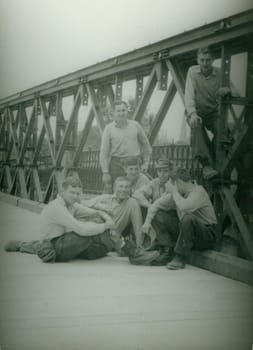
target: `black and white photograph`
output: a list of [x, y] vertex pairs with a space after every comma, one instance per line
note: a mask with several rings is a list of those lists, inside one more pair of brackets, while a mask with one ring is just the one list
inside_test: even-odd
[[92, 0], [0, 0], [0, 350], [253, 350], [253, 5], [251, 0]]

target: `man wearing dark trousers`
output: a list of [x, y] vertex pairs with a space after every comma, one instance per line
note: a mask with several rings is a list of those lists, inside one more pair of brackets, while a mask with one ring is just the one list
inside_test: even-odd
[[[126, 243], [114, 233], [115, 228], [115, 224], [111, 217], [105, 212], [85, 207], [79, 203], [82, 190], [81, 181], [76, 177], [68, 177], [63, 181], [61, 191], [53, 201], [46, 205], [41, 214], [42, 226], [41, 240], [28, 242], [18, 241], [9, 241], [5, 247], [5, 251], [17, 251], [25, 253], [37, 254], [42, 261], [48, 263], [69, 261], [75, 259], [86, 259], [90, 260], [103, 257], [110, 251], [114, 249], [120, 249], [125, 250], [126, 255], [131, 259], [131, 263], [135, 263], [135, 259], [137, 248], [131, 241]], [[138, 255], [137, 264], [148, 264], [148, 259], [145, 260], [145, 252]]]
[[[217, 171], [211, 167], [212, 158], [214, 157], [214, 145], [217, 132], [217, 120], [219, 117], [218, 106], [219, 98], [227, 95], [231, 93], [230, 86], [222, 86], [222, 73], [220, 68], [213, 66], [214, 57], [209, 47], [203, 47], [198, 50], [197, 55], [197, 61], [198, 65], [191, 66], [188, 71], [186, 80], [185, 93], [185, 104], [188, 123], [192, 130], [192, 140], [193, 156], [199, 160], [203, 166], [203, 172], [204, 178], [208, 179], [217, 175]], [[210, 142], [204, 128], [208, 129], [213, 134], [212, 145]]]
[[192, 249], [201, 250], [210, 249], [214, 247], [217, 237], [216, 227], [217, 225], [217, 221], [214, 209], [210, 199], [207, 193], [203, 187], [198, 185], [192, 181], [189, 172], [184, 169], [178, 169], [175, 176], [175, 185], [171, 184], [167, 188], [168, 194], [164, 196], [160, 199], [160, 203], [163, 207], [167, 205], [171, 207], [173, 201], [177, 210], [178, 216], [178, 224], [173, 223], [167, 232], [161, 231], [158, 232], [157, 239], [160, 244], [166, 244], [174, 256], [171, 262], [167, 263], [167, 268], [173, 270], [184, 268], [188, 257]]
[[114, 108], [114, 121], [110, 123], [105, 127], [102, 138], [100, 153], [100, 163], [103, 175], [102, 179], [105, 186], [105, 190], [108, 192], [109, 187], [112, 191], [114, 181], [117, 177], [125, 175], [124, 166], [125, 160], [129, 157], [136, 157], [142, 164], [142, 169], [145, 173], [147, 171], [150, 158], [152, 151], [150, 144], [142, 127], [137, 121], [128, 119], [128, 108], [125, 101], [116, 101]]

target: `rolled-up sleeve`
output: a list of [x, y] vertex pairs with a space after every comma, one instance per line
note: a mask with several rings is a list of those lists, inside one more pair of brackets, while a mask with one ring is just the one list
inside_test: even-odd
[[187, 74], [185, 90], [185, 105], [188, 117], [189, 116], [193, 113], [196, 113], [195, 91], [194, 82], [194, 72], [193, 67], [190, 67]]
[[187, 198], [184, 198], [180, 195], [174, 196], [174, 200], [179, 211], [180, 210], [182, 212], [193, 212], [203, 207], [204, 204], [205, 206], [205, 200], [201, 193], [196, 191], [191, 193], [190, 193]]
[[104, 130], [102, 137], [100, 152], [100, 165], [103, 173], [109, 171], [109, 166], [110, 148], [110, 132], [108, 126], [110, 125], [107, 125]]
[[147, 214], [147, 216], [145, 222], [147, 224], [151, 224], [152, 221], [159, 209], [160, 210], [164, 210], [166, 211], [172, 209], [176, 209], [175, 204], [171, 194], [168, 194], [164, 195], [155, 201], [149, 208]]
[[74, 218], [71, 213], [67, 210], [67, 208], [60, 209], [62, 210], [54, 211], [52, 220], [55, 221], [56, 218], [57, 220], [57, 225], [61, 226], [66, 229], [65, 230], [69, 231], [73, 231], [78, 234], [82, 236], [91, 236], [103, 233], [106, 229], [105, 224], [99, 224], [91, 222], [81, 222]]
[[141, 147], [142, 154], [143, 156], [144, 163], [149, 163], [151, 157], [152, 151], [152, 149], [148, 139], [142, 127], [138, 123], [138, 137]]
[[132, 195], [132, 197], [136, 199], [140, 205], [146, 207], [150, 206], [150, 204], [149, 199], [152, 198], [152, 182], [150, 181], [149, 183], [136, 190]]

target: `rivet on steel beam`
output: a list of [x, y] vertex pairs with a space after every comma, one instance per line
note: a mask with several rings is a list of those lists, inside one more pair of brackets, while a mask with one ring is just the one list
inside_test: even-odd
[[88, 81], [88, 76], [83, 76], [85, 77], [81, 77], [79, 80], [80, 83], [83, 83]]

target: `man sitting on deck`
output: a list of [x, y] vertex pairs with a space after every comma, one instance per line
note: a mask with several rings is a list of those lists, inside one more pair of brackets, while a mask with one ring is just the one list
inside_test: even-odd
[[26, 242], [18, 241], [9, 241], [5, 247], [5, 251], [18, 251], [26, 253], [37, 254], [42, 261], [51, 263], [56, 262], [65, 262], [74, 259], [87, 259], [89, 260], [104, 257], [107, 253], [113, 249], [122, 248], [129, 257], [131, 263], [148, 264], [149, 262], [148, 258], [151, 254], [137, 251], [136, 245], [130, 245], [118, 239], [117, 235], [113, 235], [110, 229], [114, 230], [115, 224], [109, 215], [102, 211], [90, 209], [79, 204], [82, 191], [82, 186], [80, 180], [76, 177], [66, 177], [62, 184], [62, 188], [56, 199], [46, 205], [41, 214], [42, 224], [42, 241], [37, 241]]
[[[137, 190], [133, 193], [133, 197], [137, 199], [142, 208], [142, 210], [145, 220], [142, 230], [145, 235], [149, 236], [151, 241], [154, 242], [156, 234], [161, 231], [161, 235], [167, 232], [170, 227], [178, 222], [177, 214], [174, 206], [171, 208], [167, 207], [159, 208], [153, 216], [153, 207], [157, 201], [166, 193], [166, 189], [167, 185], [171, 182], [171, 178], [175, 172], [175, 168], [174, 164], [165, 157], [161, 157], [156, 163], [155, 166], [158, 176], [152, 180], [146, 185]], [[159, 264], [165, 264], [169, 261], [170, 257], [167, 245], [159, 244], [160, 255], [159, 259], [161, 260]], [[150, 225], [152, 220], [152, 226]]]
[[130, 197], [130, 181], [125, 177], [118, 177], [114, 184], [114, 195], [106, 194], [98, 196], [90, 200], [83, 201], [82, 203], [86, 206], [95, 209], [104, 211], [111, 215], [115, 223], [115, 229], [116, 233], [119, 237], [123, 236], [129, 238], [128, 242], [134, 241], [137, 247], [137, 251], [140, 255], [133, 258], [130, 257], [130, 262], [137, 264], [139, 260], [143, 262], [147, 261], [151, 263], [158, 256], [158, 252], [146, 252], [143, 247], [143, 242], [142, 227], [143, 221], [140, 207], [136, 199]]
[[217, 237], [216, 227], [217, 221], [213, 206], [207, 193], [203, 187], [192, 182], [189, 172], [184, 169], [178, 169], [175, 176], [175, 185], [169, 184], [167, 187], [168, 194], [163, 196], [156, 203], [156, 208], [153, 207], [153, 216], [157, 209], [166, 207], [171, 208], [176, 207], [179, 218], [177, 224], [174, 219], [167, 232], [161, 230], [157, 232], [157, 237], [158, 243], [165, 246], [171, 250], [171, 257], [174, 252], [174, 257], [172, 261], [167, 264], [167, 268], [174, 270], [184, 268], [187, 259], [192, 249], [201, 250], [210, 249], [214, 247]]
[[144, 174], [141, 171], [141, 162], [139, 157], [127, 157], [124, 163], [124, 169], [126, 176], [130, 183], [131, 193], [133, 193], [137, 190], [146, 185], [150, 182], [149, 178]]

